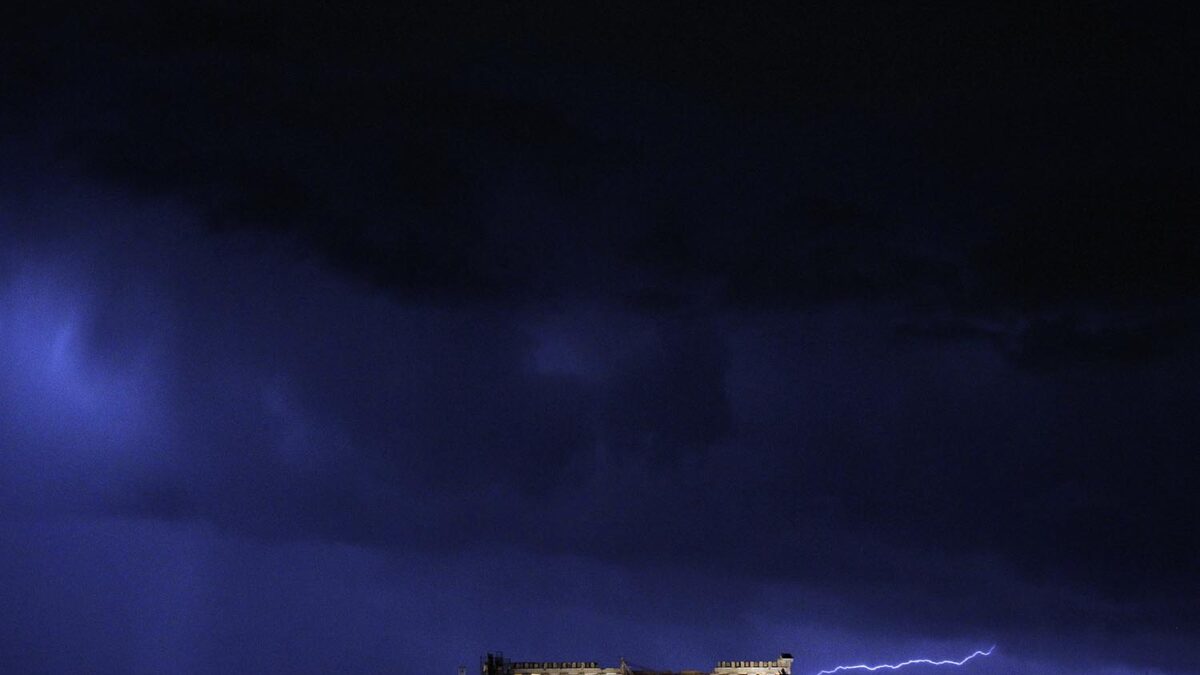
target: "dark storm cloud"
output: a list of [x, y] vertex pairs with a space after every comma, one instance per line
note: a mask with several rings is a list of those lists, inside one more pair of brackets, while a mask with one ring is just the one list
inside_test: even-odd
[[[19, 233], [10, 238], [3, 308], [6, 502], [26, 518], [61, 512], [216, 526], [221, 549], [230, 535], [287, 547], [291, 541], [352, 543], [407, 562], [416, 551], [472, 558], [499, 549], [533, 557], [527, 569], [478, 584], [544, 583], [547, 574], [578, 575], [546, 555], [582, 556], [629, 584], [626, 574], [678, 566], [740, 590], [768, 581], [785, 590], [761, 619], [787, 625], [798, 606], [830, 625], [887, 633], [900, 615], [910, 628], [946, 635], [965, 625], [1018, 644], [1030, 639], [1030, 616], [1040, 616], [1090, 642], [1097, 623], [1155, 634], [1194, 623], [1194, 614], [1173, 595], [1194, 567], [1186, 515], [1196, 508], [1183, 471], [1164, 478], [1158, 465], [1188, 466], [1193, 366], [1101, 373], [1055, 384], [1019, 374], [981, 345], [898, 344], [870, 329], [878, 318], [856, 312], [745, 318], [651, 315], [611, 308], [514, 312], [399, 304], [369, 287], [331, 275], [299, 246], [277, 246], [269, 236], [221, 235], [184, 225], [176, 208], [140, 210], [118, 199], [76, 226], [96, 192], [6, 211]], [[692, 636], [723, 601], [665, 589], [659, 571], [638, 582], [662, 591], [648, 608], [578, 600], [630, 621], [665, 610]], [[275, 554], [235, 545], [227, 584], [255, 584]], [[271, 611], [299, 612], [286, 583], [275, 596], [231, 602], [240, 622]], [[172, 648], [203, 664], [284, 663], [251, 650], [221, 655], [178, 643]], [[69, 628], [49, 615], [26, 629], [36, 645]], [[150, 639], [137, 618], [128, 618], [107, 641]], [[89, 586], [97, 607], [120, 605], [107, 590]], [[1055, 647], [1032, 642], [1022, 651], [1054, 659]], [[1136, 403], [1115, 395], [1117, 384], [1143, 393]], [[204, 634], [205, 645], [224, 641], [221, 627]], [[324, 576], [333, 575], [323, 553], [312, 552]], [[185, 550], [194, 536], [163, 534]], [[110, 525], [96, 525], [96, 536], [117, 536]], [[473, 590], [469, 602], [496, 602]], [[158, 578], [136, 566], [127, 574]]]
[[[1197, 281], [1194, 188], [1176, 178], [1188, 161], [1181, 109], [1194, 103], [1175, 70], [1169, 16], [1128, 18], [1118, 5], [1079, 15], [1045, 11], [1021, 17], [963, 11], [937, 15], [902, 9], [804, 10], [789, 23], [752, 13], [692, 16], [695, 32], [664, 34], [676, 17], [652, 10], [633, 10], [628, 25], [605, 12], [591, 25], [573, 13], [472, 12], [272, 10], [216, 5], [185, 5], [178, 11], [134, 6], [24, 22], [56, 28], [60, 51], [17, 36], [11, 77], [29, 89], [10, 118], [28, 123], [33, 105], [67, 152], [96, 175], [157, 194], [183, 195], [206, 213], [211, 227], [254, 227], [296, 237], [341, 270], [411, 298], [528, 301], [534, 298], [597, 296], [657, 309], [712, 303], [755, 309], [888, 301], [909, 308], [912, 322], [1003, 323], [1008, 352], [1020, 363], [1049, 367], [1079, 350], [1086, 360], [1139, 361], [1185, 340], [1131, 346], [1121, 333], [1129, 323], [1108, 314], [1132, 305], [1190, 312]], [[1062, 324], [1059, 353], [1019, 322]], [[453, 41], [431, 37], [449, 23], [462, 27]], [[1100, 337], [1080, 312], [1099, 313]], [[1187, 320], [1150, 320], [1183, 330]], [[1068, 28], [1086, 23], [1090, 42]]]
[[670, 454], [686, 450], [701, 451], [728, 436], [731, 431], [732, 417], [723, 381], [726, 366], [723, 346], [712, 330], [683, 321], [681, 325], [668, 325], [661, 332], [657, 343], [633, 355], [629, 362], [617, 364], [618, 371], [606, 393], [602, 418], [606, 435], [611, 434], [611, 444], [631, 452], [653, 456], [664, 452]]
[[[1011, 673], [1090, 663], [1046, 631], [1134, 667], [1196, 668], [1195, 653], [1179, 638], [1196, 632], [1194, 514], [1197, 247], [1187, 108], [1172, 19], [1107, 4], [1072, 13], [927, 12], [893, 7], [801, 8], [794, 22], [760, 11], [679, 13], [636, 7], [588, 16], [565, 11], [276, 9], [217, 4], [149, 7], [132, 4], [74, 13], [5, 10], [2, 73], [12, 87], [0, 112], [9, 129], [0, 307], [3, 503], [25, 519], [72, 513], [92, 538], [180, 547], [209, 547], [228, 579], [132, 567], [131, 577], [197, 583], [192, 616], [215, 623], [202, 634], [164, 631], [167, 651], [196, 659], [195, 670], [304, 669], [327, 662], [310, 646], [277, 660], [241, 643], [241, 630], [298, 645], [252, 623], [328, 607], [356, 618], [332, 638], [366, 671], [386, 668], [353, 638], [351, 626], [404, 630], [382, 644], [415, 658], [430, 644], [501, 638], [533, 653], [544, 644], [530, 634], [569, 617], [583, 636], [680, 660], [691, 650], [787, 638], [802, 623], [812, 643], [919, 646], [932, 634], [955, 648], [984, 636], [1022, 647]], [[53, 618], [68, 599], [22, 594], [40, 613], [17, 641], [51, 647], [76, 630], [115, 664], [154, 663], [153, 632], [120, 597], [124, 581], [96, 577], [86, 606], [128, 611], [110, 637]], [[4, 568], [14, 587], [68, 545], [55, 538]], [[376, 596], [436, 615], [430, 626], [373, 603]], [[664, 624], [680, 636], [674, 647], [630, 636]], [[373, 555], [395, 566], [377, 577], [358, 566]], [[16, 524], [3, 536], [29, 543], [38, 528]], [[292, 559], [313, 566], [263, 584]], [[287, 599], [315, 589], [318, 607]]]

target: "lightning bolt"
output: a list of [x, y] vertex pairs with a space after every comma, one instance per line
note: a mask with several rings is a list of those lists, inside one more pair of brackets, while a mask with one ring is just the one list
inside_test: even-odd
[[915, 659], [896, 664], [884, 664], [872, 666], [862, 665], [839, 666], [831, 670], [822, 670], [816, 675], [831, 675], [842, 671], [861, 670], [872, 672], [883, 670], [897, 670], [906, 666], [920, 664], [938, 666], [946, 665], [961, 666], [979, 656], [990, 656], [995, 649], [995, 645], [984, 651], [977, 651], [959, 661], [949, 660], [934, 661], [927, 659]]

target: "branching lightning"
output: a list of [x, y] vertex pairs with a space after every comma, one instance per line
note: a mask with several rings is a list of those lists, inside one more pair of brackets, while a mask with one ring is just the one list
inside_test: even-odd
[[995, 649], [995, 645], [984, 651], [977, 651], [959, 661], [949, 660], [936, 661], [927, 659], [915, 659], [896, 664], [884, 664], [872, 666], [862, 665], [839, 666], [831, 670], [820, 671], [817, 675], [830, 675], [843, 671], [860, 670], [872, 672], [883, 670], [897, 670], [906, 666], [920, 664], [938, 666], [946, 665], [961, 666], [979, 656], [990, 656]]

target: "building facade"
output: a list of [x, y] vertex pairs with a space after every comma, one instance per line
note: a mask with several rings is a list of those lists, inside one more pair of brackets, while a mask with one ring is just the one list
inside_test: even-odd
[[617, 666], [601, 666], [598, 662], [586, 661], [547, 662], [543, 661], [512, 661], [499, 654], [488, 654], [481, 661], [481, 675], [671, 675], [675, 674], [682, 675], [791, 675], [793, 656], [784, 652], [776, 660], [747, 660], [721, 661], [710, 671], [697, 670], [669, 671], [650, 669], [629, 664], [623, 658]]

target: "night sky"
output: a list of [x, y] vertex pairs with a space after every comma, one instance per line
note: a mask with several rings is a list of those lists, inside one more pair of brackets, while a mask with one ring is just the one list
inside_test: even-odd
[[[955, 673], [1200, 674], [1200, 144], [1196, 12], [1144, 3], [1035, 4], [757, 3], [717, 10], [712, 3], [436, 3], [365, 8], [297, 2], [7, 3], [0, 11], [0, 673], [454, 673], [490, 650], [521, 660], [590, 660], [709, 670], [717, 660], [796, 656], [795, 675], [846, 664], [957, 657], [999, 646]], [[911, 675], [954, 670], [912, 666]]]

